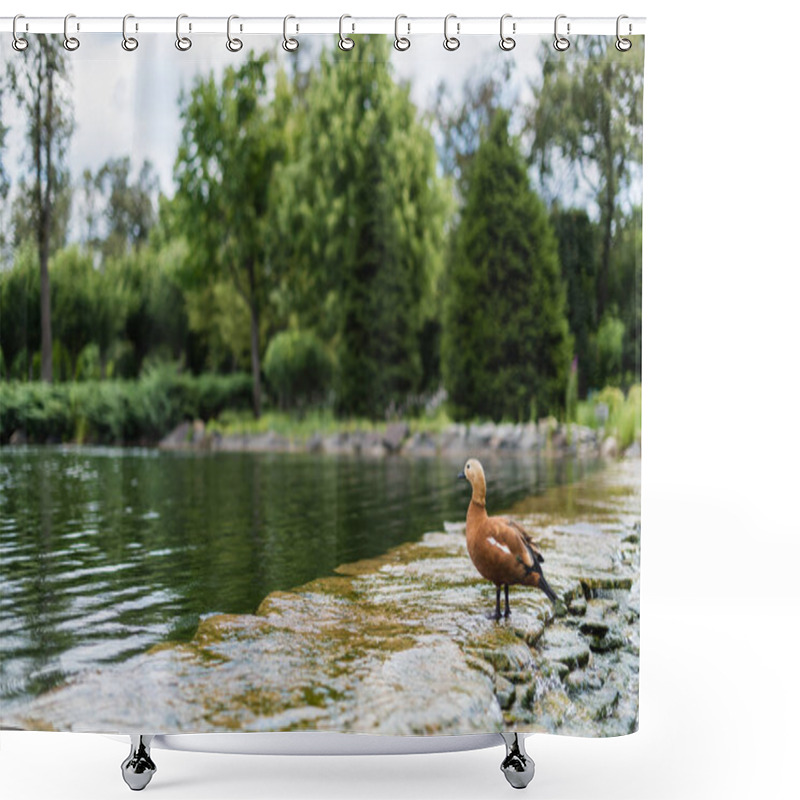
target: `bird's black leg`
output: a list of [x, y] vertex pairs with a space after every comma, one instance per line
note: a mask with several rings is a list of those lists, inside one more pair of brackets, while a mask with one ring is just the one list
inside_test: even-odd
[[501, 616], [501, 587], [499, 584], [496, 589], [496, 602], [495, 619], [499, 620]]
[[[504, 588], [505, 590], [505, 617], [510, 617], [509, 596], [509, 586], [507, 583]], [[499, 613], [499, 606], [498, 611]], [[499, 599], [499, 594], [498, 597]]]

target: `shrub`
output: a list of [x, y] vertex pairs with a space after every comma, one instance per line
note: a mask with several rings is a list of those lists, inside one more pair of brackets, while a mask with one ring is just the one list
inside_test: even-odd
[[333, 372], [333, 361], [325, 346], [315, 334], [309, 331], [288, 330], [279, 333], [271, 340], [264, 359], [264, 371], [269, 385], [277, 397], [279, 405], [283, 408], [288, 406], [301, 407], [322, 403], [329, 388]]
[[184, 419], [200, 418], [207, 420], [227, 409], [239, 410], [249, 407], [252, 383], [249, 376], [239, 374], [192, 376], [178, 373], [174, 366], [165, 365], [152, 370], [138, 381], [119, 380], [70, 382], [51, 385], [40, 383], [6, 382], [0, 383], [0, 442], [7, 443], [15, 431], [23, 432], [28, 441], [38, 443], [68, 441], [103, 443], [136, 443], [156, 441]]

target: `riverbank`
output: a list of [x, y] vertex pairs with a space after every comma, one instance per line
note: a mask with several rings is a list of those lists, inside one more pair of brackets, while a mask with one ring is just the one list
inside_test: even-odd
[[262, 432], [223, 432], [213, 425], [208, 426], [200, 420], [182, 423], [159, 442], [159, 448], [167, 451], [188, 450], [231, 452], [299, 452], [377, 456], [400, 454], [418, 457], [451, 454], [479, 454], [491, 451], [559, 456], [574, 456], [582, 459], [627, 457], [638, 458], [642, 452], [638, 440], [622, 448], [616, 436], [582, 425], [560, 423], [549, 417], [536, 423], [494, 423], [450, 424], [440, 429], [414, 429], [409, 423], [403, 422], [324, 433], [283, 434], [269, 429]]
[[378, 557], [340, 566], [333, 575], [309, 582], [292, 591], [271, 592], [252, 615], [215, 615], [202, 620], [191, 642], [162, 644], [121, 664], [82, 675], [63, 688], [46, 693], [24, 708], [8, 709], [5, 724], [26, 728], [110, 732], [144, 729], [161, 732], [332, 730], [389, 734], [443, 734], [512, 729], [582, 735], [612, 736], [632, 732], [638, 723], [640, 461], [627, 459], [572, 485], [555, 488], [524, 502], [511, 511], [538, 537], [545, 555], [548, 579], [562, 601], [557, 610], [539, 591], [515, 586], [511, 591], [512, 617], [498, 623], [486, 618], [494, 603], [494, 589], [478, 577], [467, 556], [462, 523], [452, 524]]

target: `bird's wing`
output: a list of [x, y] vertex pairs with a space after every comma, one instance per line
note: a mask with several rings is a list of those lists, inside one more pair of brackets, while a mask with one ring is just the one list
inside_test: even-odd
[[513, 520], [510, 520], [506, 518], [497, 518], [498, 520], [503, 522], [518, 533], [522, 538], [528, 547], [533, 550], [533, 552], [540, 562], [544, 562], [544, 557], [537, 542], [532, 538], [521, 524]]
[[510, 566], [520, 567], [525, 574], [533, 572], [541, 573], [541, 557], [537, 549], [532, 545], [524, 531], [520, 531], [519, 526], [511, 525], [505, 518], [490, 518], [486, 527], [487, 542], [498, 552], [494, 553], [496, 560], [504, 562]]

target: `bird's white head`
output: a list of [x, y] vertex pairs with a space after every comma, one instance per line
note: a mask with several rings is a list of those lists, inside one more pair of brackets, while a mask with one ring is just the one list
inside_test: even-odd
[[480, 462], [477, 459], [471, 458], [467, 461], [461, 474], [457, 477], [468, 480], [472, 487], [472, 501], [485, 506], [486, 492], [486, 482], [484, 470]]

